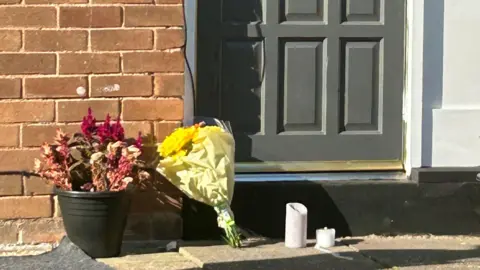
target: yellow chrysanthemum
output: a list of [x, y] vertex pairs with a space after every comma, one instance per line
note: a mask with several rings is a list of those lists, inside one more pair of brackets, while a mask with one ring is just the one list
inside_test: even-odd
[[190, 149], [194, 139], [197, 136], [199, 127], [198, 125], [194, 125], [194, 126], [183, 128], [184, 127], [178, 128], [168, 136], [165, 139], [159, 147], [158, 146], [158, 151], [162, 157], [166, 158], [167, 157], [171, 157], [175, 158], [187, 155]]
[[194, 125], [189, 127], [181, 127], [176, 129], [168, 136], [164, 140], [157, 150], [163, 158], [169, 157], [176, 158], [188, 155], [193, 143], [197, 143], [199, 139], [198, 137], [199, 129], [203, 129], [209, 132], [223, 132], [222, 128], [215, 126], [208, 126]]

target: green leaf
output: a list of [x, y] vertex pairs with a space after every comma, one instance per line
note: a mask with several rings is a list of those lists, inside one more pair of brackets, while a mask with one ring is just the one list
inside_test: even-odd
[[76, 168], [84, 164], [83, 160], [79, 160], [81, 161], [78, 161], [73, 164], [69, 167], [69, 171], [74, 171], [72, 170], [78, 169]]
[[80, 133], [75, 133], [70, 139], [67, 144], [69, 145], [67, 146], [72, 146], [81, 144], [84, 139], [83, 135]]
[[70, 150], [70, 154], [74, 160], [81, 161], [83, 162], [84, 158], [83, 153], [82, 155], [82, 151], [77, 148], [71, 148]]

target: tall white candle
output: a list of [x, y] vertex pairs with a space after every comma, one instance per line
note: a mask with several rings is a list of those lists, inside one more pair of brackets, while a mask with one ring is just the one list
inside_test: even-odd
[[289, 248], [302, 248], [306, 247], [307, 233], [307, 220], [308, 210], [303, 204], [299, 203], [288, 203], [286, 206], [285, 236], [285, 246]]

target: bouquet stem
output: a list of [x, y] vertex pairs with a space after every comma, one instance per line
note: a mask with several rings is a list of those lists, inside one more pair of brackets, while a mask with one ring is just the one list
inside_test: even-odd
[[214, 208], [218, 215], [217, 219], [218, 225], [221, 228], [225, 230], [225, 235], [223, 238], [229, 246], [236, 248], [240, 248], [242, 246], [241, 235], [237, 229], [233, 216], [233, 214], [230, 208], [227, 204], [223, 204]]

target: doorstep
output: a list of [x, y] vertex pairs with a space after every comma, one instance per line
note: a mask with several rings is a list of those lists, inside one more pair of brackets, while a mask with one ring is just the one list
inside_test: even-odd
[[[281, 179], [282, 175], [259, 175], [259, 177], [270, 177], [269, 181], [236, 181], [232, 206], [236, 222], [241, 227], [265, 237], [278, 239], [283, 237], [285, 220], [285, 204], [289, 202], [302, 202], [308, 209], [308, 238], [314, 238], [316, 229], [326, 227], [336, 228], [338, 237], [350, 236], [420, 234], [455, 235], [480, 234], [480, 182], [420, 183], [404, 179], [357, 180], [348, 178], [331, 181], [317, 181], [300, 179], [296, 181], [291, 178]], [[217, 228], [215, 211], [207, 206], [184, 197], [182, 210], [183, 228], [183, 239], [191, 241], [200, 240], [218, 240], [221, 231]]]
[[253, 270], [293, 270], [300, 269], [304, 270], [317, 269], [428, 269], [463, 269], [480, 268], [480, 237], [470, 237], [466, 236], [454, 237], [443, 236], [439, 237], [433, 237], [428, 235], [418, 236], [387, 237], [373, 236], [337, 239], [336, 246], [329, 249], [341, 256], [350, 258], [351, 260], [336, 257], [313, 248], [314, 240], [310, 240], [307, 248], [291, 249], [284, 247], [284, 243], [275, 241], [260, 241], [247, 243], [247, 247], [242, 249], [234, 249], [217, 242], [186, 242], [180, 248], [179, 252], [196, 263], [200, 268], [212, 270], [242, 270], [246, 269]]
[[292, 249], [286, 248], [282, 242], [270, 241], [252, 241], [246, 245], [248, 246], [241, 249], [235, 249], [220, 243], [188, 242], [180, 247], [179, 252], [186, 257], [197, 263], [202, 269], [217, 270], [222, 270], [226, 269], [231, 270], [295, 270], [300, 269], [304, 270], [323, 269], [378, 269], [379, 265], [375, 262], [365, 257], [361, 253], [341, 244], [329, 249], [339, 253], [343, 256], [348, 256], [352, 260], [344, 259], [339, 259], [329, 254], [323, 253], [313, 248], [314, 242], [309, 240], [306, 248]]

